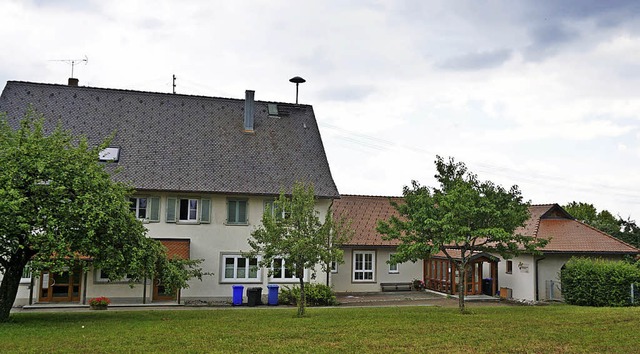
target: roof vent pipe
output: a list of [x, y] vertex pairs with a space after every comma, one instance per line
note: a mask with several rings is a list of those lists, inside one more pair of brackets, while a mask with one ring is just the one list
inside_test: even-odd
[[77, 87], [79, 83], [79, 79], [75, 78], [69, 78], [68, 81], [68, 86], [73, 86]]
[[248, 133], [254, 133], [254, 110], [255, 112], [254, 95], [255, 91], [251, 90], [246, 90], [245, 93], [244, 121], [244, 131]]

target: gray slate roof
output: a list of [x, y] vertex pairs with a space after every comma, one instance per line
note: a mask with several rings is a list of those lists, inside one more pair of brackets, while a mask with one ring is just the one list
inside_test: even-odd
[[47, 130], [51, 130], [57, 122], [77, 136], [82, 134], [93, 144], [101, 143], [111, 132], [117, 132], [111, 146], [120, 147], [120, 161], [116, 164], [124, 169], [113, 178], [131, 183], [138, 190], [277, 195], [283, 188], [289, 191], [294, 182], [300, 180], [313, 183], [318, 197], [337, 198], [339, 194], [331, 174], [312, 106], [308, 105], [278, 104], [278, 109], [290, 112], [277, 118], [268, 116], [267, 102], [255, 101], [254, 134], [243, 133], [244, 100], [85, 87], [9, 81], [0, 96], [0, 112], [6, 112], [10, 125], [16, 125], [30, 105], [45, 116]]

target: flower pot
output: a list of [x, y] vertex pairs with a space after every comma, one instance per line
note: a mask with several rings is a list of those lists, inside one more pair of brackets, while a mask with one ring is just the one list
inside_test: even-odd
[[91, 310], [107, 310], [108, 306], [109, 305], [103, 304], [105, 305], [99, 304], [97, 305], [90, 305]]

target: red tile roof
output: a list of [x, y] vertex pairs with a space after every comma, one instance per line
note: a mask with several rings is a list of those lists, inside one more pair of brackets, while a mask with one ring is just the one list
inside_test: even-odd
[[344, 244], [348, 246], [396, 246], [399, 242], [396, 240], [387, 241], [382, 239], [382, 236], [376, 230], [377, 220], [387, 220], [393, 215], [398, 216], [397, 212], [390, 203], [391, 200], [402, 202], [403, 198], [395, 197], [361, 196], [351, 195], [341, 195], [340, 199], [333, 200], [333, 209], [334, 215], [344, 217], [351, 222], [350, 226], [354, 233], [352, 239]]
[[[550, 239], [550, 241], [542, 251], [552, 253], [568, 253], [639, 254], [640, 250], [605, 233], [573, 219], [566, 211], [556, 204], [529, 206], [531, 216], [524, 227], [518, 228], [516, 232], [528, 236]], [[402, 197], [359, 196], [352, 195], [344, 195], [339, 199], [335, 200], [333, 206], [335, 214], [344, 216], [351, 221], [351, 227], [354, 232], [353, 238], [344, 245], [351, 246], [394, 246], [398, 244], [398, 240], [384, 241], [381, 235], [375, 230], [378, 220], [388, 220], [391, 215], [398, 215], [396, 210], [389, 204], [390, 200], [402, 201]]]

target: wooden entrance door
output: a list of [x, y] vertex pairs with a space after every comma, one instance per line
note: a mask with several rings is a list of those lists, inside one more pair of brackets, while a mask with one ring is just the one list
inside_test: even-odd
[[154, 286], [153, 285], [153, 290], [152, 301], [170, 301], [176, 299], [176, 294], [171, 294], [169, 289], [162, 284], [160, 279], [156, 278], [153, 282]]
[[80, 285], [81, 273], [80, 269], [76, 268], [71, 271], [65, 271], [57, 273], [46, 271], [41, 272], [41, 282], [39, 294], [39, 302], [71, 302], [80, 300]]
[[466, 281], [466, 288], [465, 295], [477, 295], [482, 294], [482, 271], [483, 266], [482, 262], [472, 262], [468, 267], [466, 273], [467, 278]]

